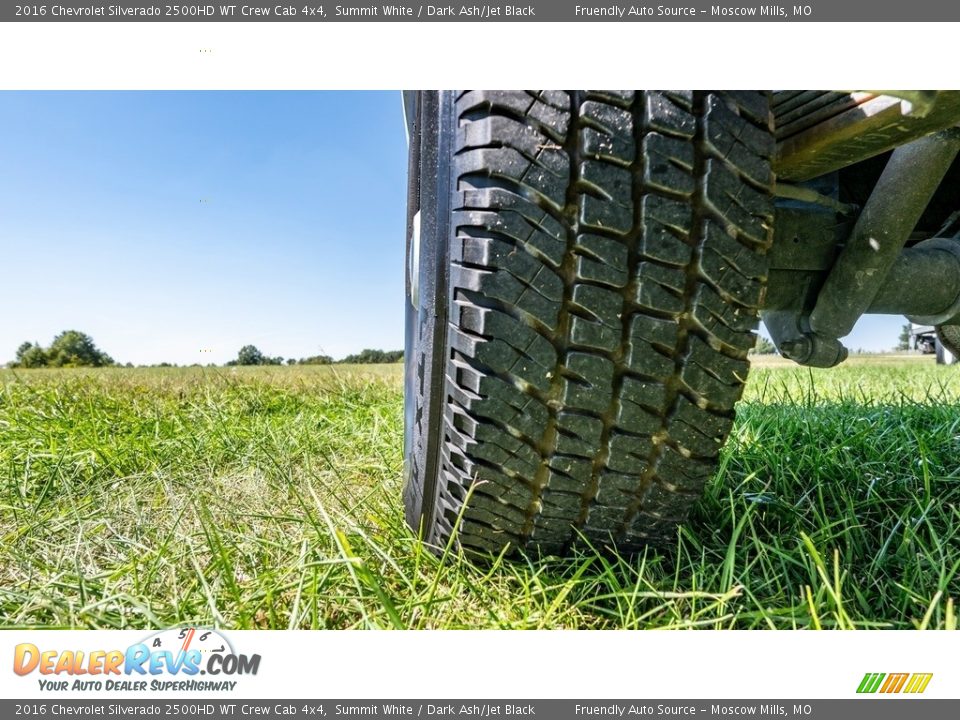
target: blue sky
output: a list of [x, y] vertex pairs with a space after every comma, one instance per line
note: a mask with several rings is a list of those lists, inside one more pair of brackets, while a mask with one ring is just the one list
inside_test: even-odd
[[9, 93], [0, 93], [0, 261], [4, 268], [0, 285], [0, 360], [10, 359], [23, 339], [47, 344], [58, 331], [73, 327], [91, 334], [100, 347], [122, 362], [225, 362], [247, 342], [274, 356], [297, 357], [321, 353], [341, 356], [370, 346], [393, 350], [403, 346], [406, 141], [399, 93], [261, 92]]
[[[398, 350], [403, 344], [406, 141], [398, 92], [0, 92], [0, 328], [0, 363], [10, 359], [24, 339], [46, 345], [63, 329], [84, 330], [119, 362], [224, 363], [250, 342], [272, 356], [299, 357], [323, 353], [339, 357], [369, 347]], [[895, 344], [900, 318], [872, 318], [862, 321], [847, 342], [851, 348], [886, 349]]]

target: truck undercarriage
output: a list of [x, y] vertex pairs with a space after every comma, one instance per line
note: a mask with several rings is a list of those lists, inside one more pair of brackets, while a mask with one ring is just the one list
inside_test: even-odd
[[[957, 190], [960, 185], [960, 165], [955, 162], [960, 145], [960, 92], [917, 91], [892, 93], [784, 92], [774, 93], [772, 106], [777, 144], [774, 158], [776, 207], [767, 291], [760, 313], [781, 353], [801, 364], [828, 367], [843, 361], [847, 352], [840, 341], [863, 313], [903, 314], [914, 323], [939, 327], [960, 323], [960, 253]], [[950, 331], [941, 341], [951, 350]]]

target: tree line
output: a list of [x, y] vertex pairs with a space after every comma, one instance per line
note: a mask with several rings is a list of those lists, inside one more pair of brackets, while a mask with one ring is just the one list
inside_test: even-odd
[[26, 368], [53, 367], [102, 367], [114, 365], [114, 361], [109, 355], [97, 348], [90, 335], [74, 330], [68, 330], [57, 335], [47, 349], [38, 343], [24, 342], [17, 349], [15, 361], [10, 366]]
[[[36, 342], [24, 342], [18, 347], [14, 360], [8, 363], [9, 368], [23, 368], [106, 367], [119, 365], [112, 357], [98, 348], [90, 335], [76, 330], [68, 330], [57, 335], [47, 348]], [[375, 349], [366, 349], [338, 360], [326, 355], [318, 355], [298, 359], [268, 356], [253, 345], [245, 345], [239, 350], [236, 358], [227, 362], [227, 366], [298, 365], [365, 364], [402, 362], [403, 350], [387, 351]], [[177, 367], [174, 363], [160, 362], [152, 367]], [[126, 363], [125, 367], [132, 367], [132, 363]]]
[[364, 349], [359, 353], [349, 355], [339, 360], [335, 360], [330, 356], [324, 354], [297, 359], [293, 358], [271, 357], [264, 354], [255, 346], [247, 345], [240, 349], [237, 358], [228, 362], [227, 366], [278, 365], [284, 364], [291, 365], [371, 364], [395, 363], [403, 361], [403, 350], [385, 351], [377, 349]]
[[[97, 347], [91, 336], [76, 330], [67, 330], [57, 335], [47, 348], [36, 342], [24, 342], [17, 349], [15, 359], [7, 364], [10, 368], [36, 368], [105, 367], [119, 365], [111, 356]], [[386, 351], [377, 349], [366, 349], [338, 360], [329, 355], [321, 354], [297, 359], [269, 356], [253, 345], [245, 345], [238, 352], [236, 358], [227, 362], [227, 366], [300, 365], [369, 364], [399, 363], [403, 361], [403, 350]], [[772, 341], [759, 336], [751, 354], [771, 354], [777, 351]], [[901, 327], [896, 350], [909, 350], [912, 338], [910, 324]], [[177, 367], [174, 363], [160, 362], [151, 367]], [[126, 363], [125, 367], [133, 367], [132, 363]]]

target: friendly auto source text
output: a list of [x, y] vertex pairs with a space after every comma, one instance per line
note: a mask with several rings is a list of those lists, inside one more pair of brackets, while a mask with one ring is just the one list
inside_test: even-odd
[[575, 16], [586, 18], [670, 17], [779, 17], [808, 16], [812, 14], [812, 8], [808, 5], [785, 6], [773, 5], [742, 6], [738, 7], [713, 5], [708, 9], [699, 9], [692, 7], [620, 5], [615, 4], [606, 6], [575, 6]]

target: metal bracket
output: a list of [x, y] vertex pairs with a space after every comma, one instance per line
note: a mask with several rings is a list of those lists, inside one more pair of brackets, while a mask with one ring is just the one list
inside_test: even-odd
[[915, 256], [923, 252], [932, 252], [936, 260], [935, 271], [920, 272], [916, 283], [906, 283], [929, 295], [935, 294], [926, 284], [920, 284], [935, 273], [939, 281], [935, 284], [938, 289], [947, 291], [953, 298], [952, 302], [934, 315], [906, 314], [907, 319], [916, 324], [925, 325], [955, 325], [960, 319], [960, 241], [944, 238], [933, 238], [917, 245], [905, 252]]
[[879, 291], [910, 235], [960, 150], [960, 134], [953, 131], [943, 131], [926, 137], [895, 150], [883, 171], [836, 262], [826, 278], [810, 317], [810, 330], [824, 338], [837, 339], [849, 334], [857, 320], [867, 311]]

